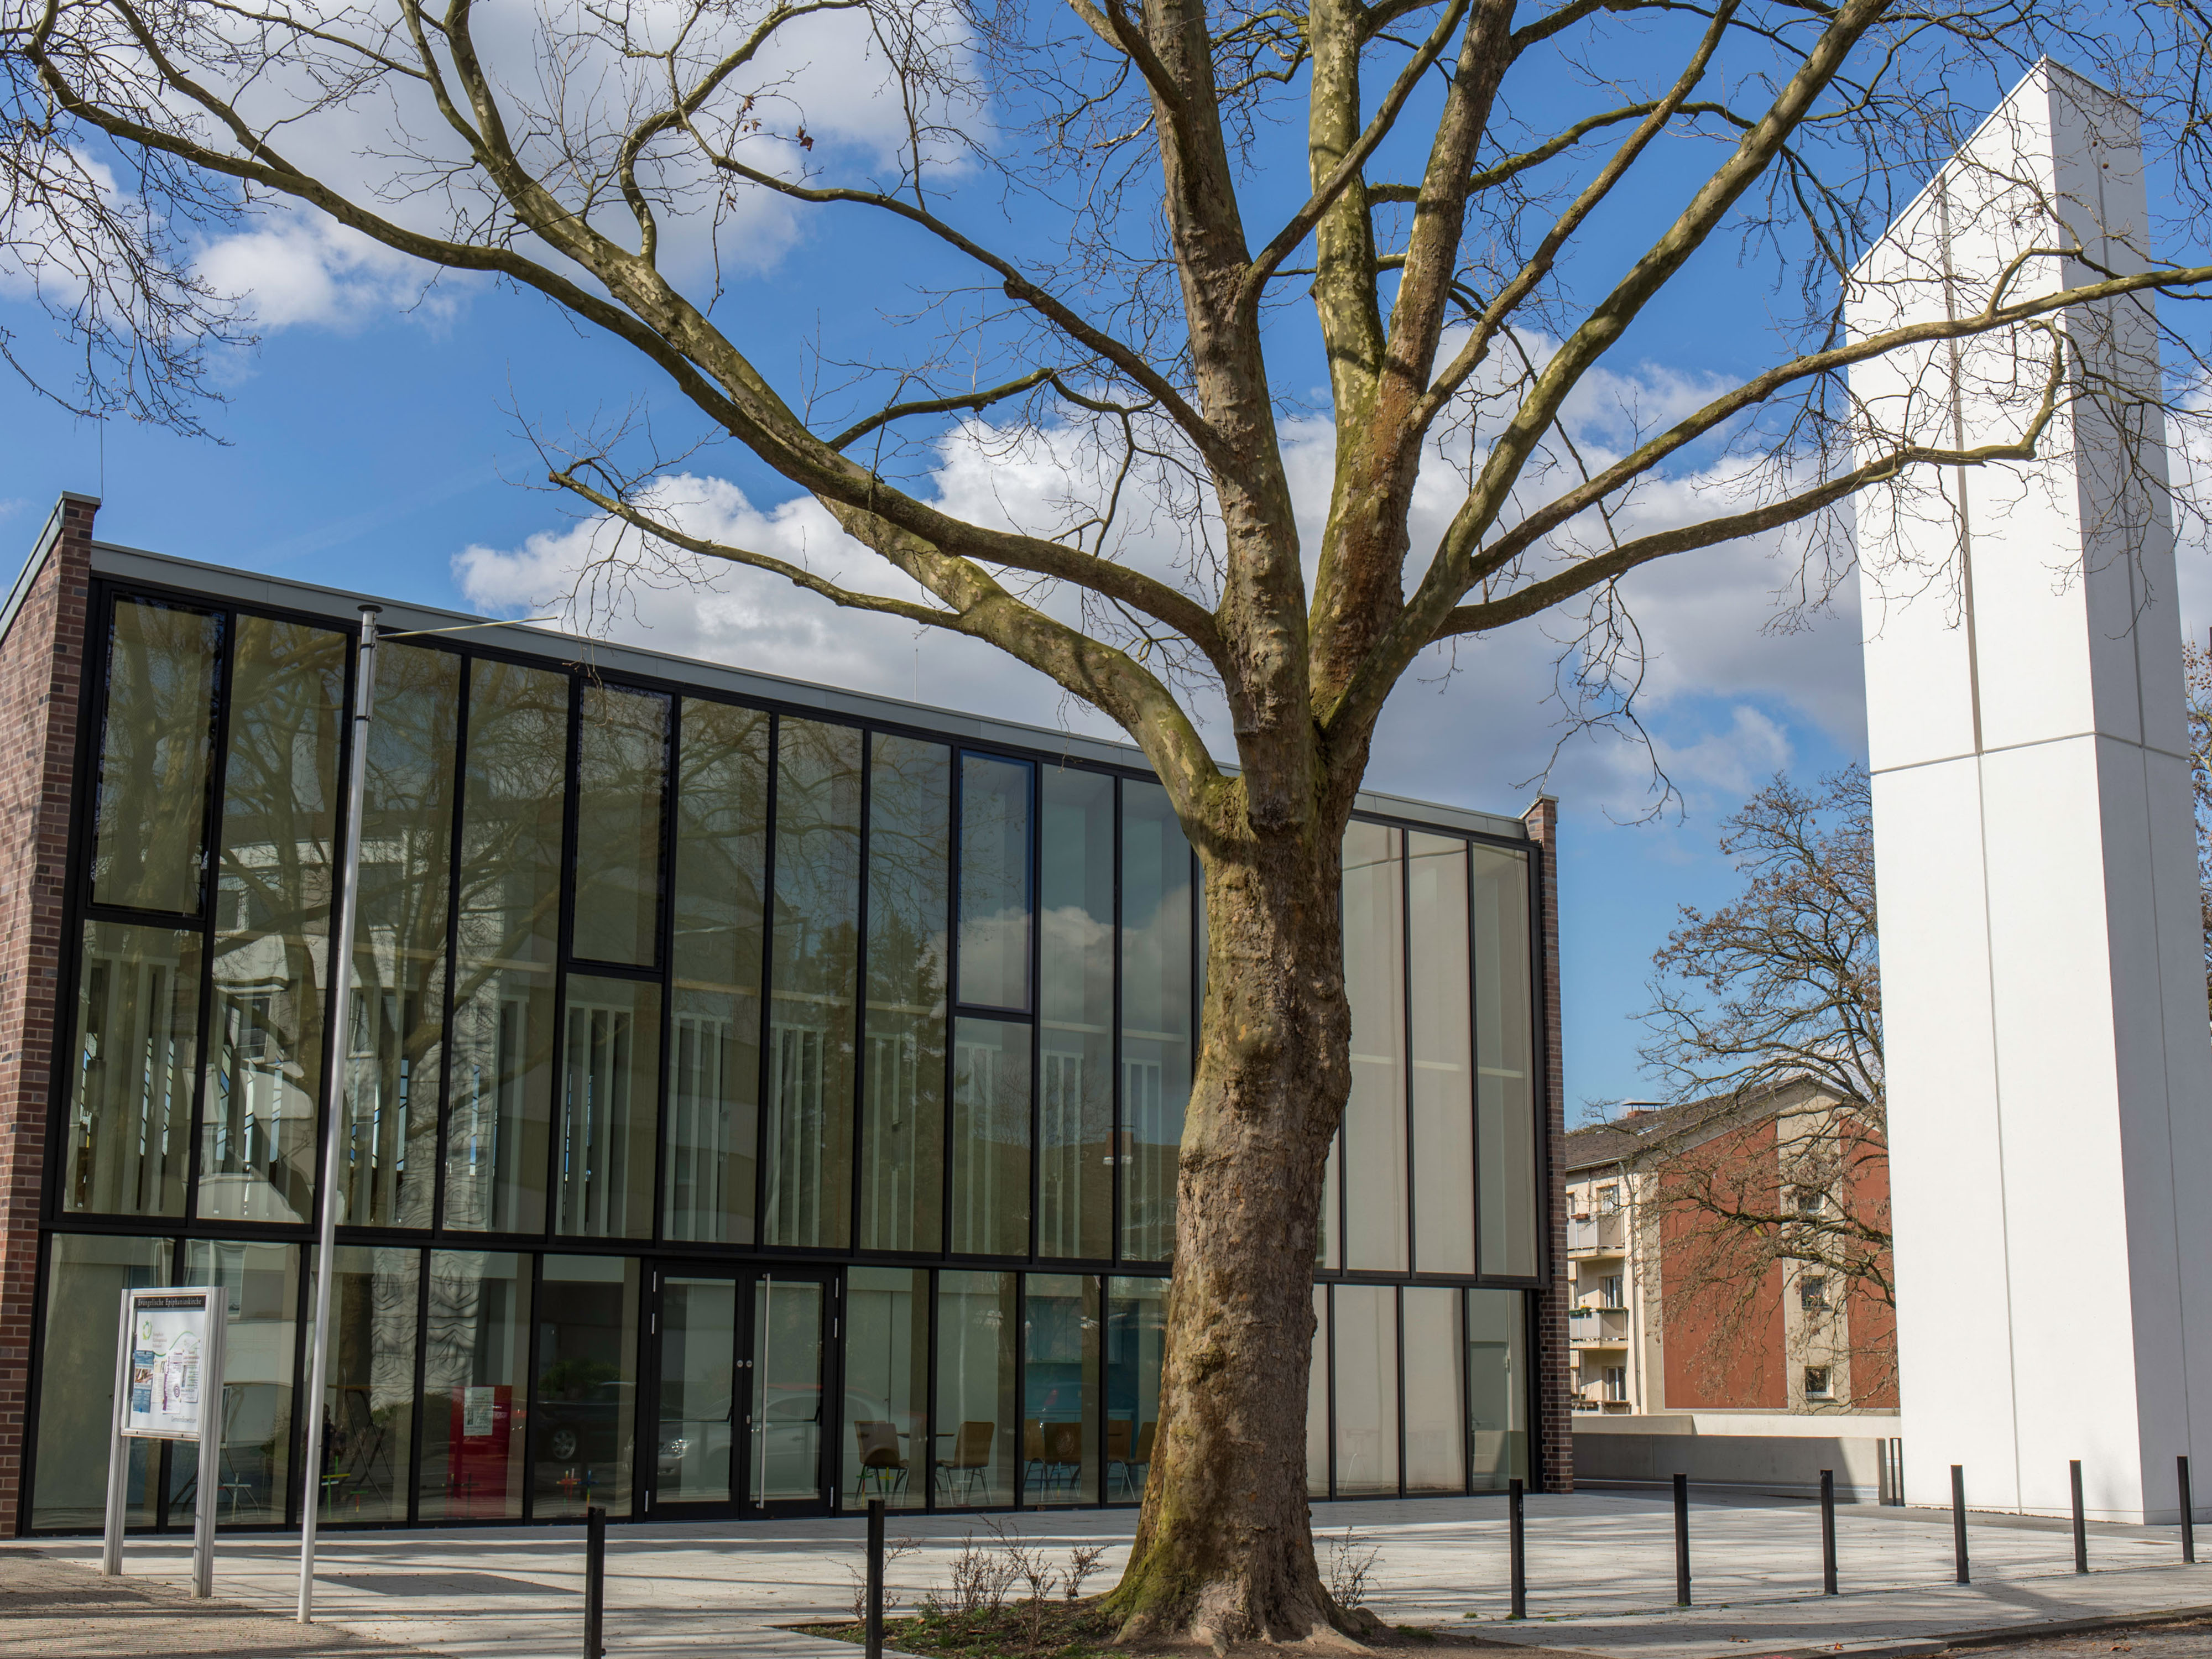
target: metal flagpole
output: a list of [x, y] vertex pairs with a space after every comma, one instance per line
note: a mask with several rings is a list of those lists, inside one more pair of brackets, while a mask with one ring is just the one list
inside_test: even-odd
[[361, 623], [337, 923], [329, 957], [332, 1060], [325, 1144], [319, 1199], [319, 1226], [301, 1508], [302, 1531], [297, 1622], [312, 1623], [314, 1559], [320, 1496], [330, 1316], [334, 1283], [335, 1231], [339, 1194], [342, 1143], [346, 1135], [351, 995], [367, 754], [374, 694], [379, 605], [366, 603], [360, 606]]

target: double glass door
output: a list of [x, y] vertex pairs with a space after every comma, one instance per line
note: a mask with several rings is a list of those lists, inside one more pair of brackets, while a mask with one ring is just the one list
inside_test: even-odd
[[658, 1450], [648, 1513], [669, 1517], [826, 1512], [834, 1477], [828, 1463], [837, 1413], [830, 1388], [836, 1322], [834, 1276], [827, 1272], [671, 1264], [655, 1272], [654, 1352]]

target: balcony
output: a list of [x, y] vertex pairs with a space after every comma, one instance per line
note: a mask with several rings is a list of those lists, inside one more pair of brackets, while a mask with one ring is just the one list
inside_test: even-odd
[[1583, 1308], [1570, 1310], [1568, 1333], [1571, 1347], [1619, 1347], [1626, 1346], [1629, 1335], [1628, 1310], [1622, 1308]]
[[1619, 1210], [1570, 1217], [1567, 1231], [1567, 1246], [1570, 1255], [1623, 1254], [1626, 1246], [1626, 1212]]

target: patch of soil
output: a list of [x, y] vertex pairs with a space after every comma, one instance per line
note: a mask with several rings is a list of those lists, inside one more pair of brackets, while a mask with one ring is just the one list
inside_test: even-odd
[[[932, 1659], [1224, 1659], [1221, 1651], [1194, 1642], [1115, 1645], [1119, 1620], [1103, 1611], [1103, 1597], [1073, 1601], [1008, 1601], [997, 1608], [960, 1612], [939, 1608], [884, 1620], [884, 1648]], [[1364, 1644], [1372, 1650], [1482, 1649], [1540, 1658], [1548, 1650], [1486, 1638], [1460, 1628], [1383, 1625], [1377, 1620], [1371, 1625]], [[787, 1627], [860, 1645], [866, 1639], [864, 1623], [836, 1621]], [[1285, 1648], [1256, 1642], [1230, 1644], [1226, 1659], [1284, 1659]]]

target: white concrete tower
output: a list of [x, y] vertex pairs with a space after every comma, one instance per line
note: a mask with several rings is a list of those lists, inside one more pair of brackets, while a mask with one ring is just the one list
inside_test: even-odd
[[[2200, 1506], [2212, 1489], [2212, 1087], [2163, 426], [2156, 404], [2125, 410], [2126, 393], [2160, 386], [2154, 319], [2148, 295], [2070, 309], [2051, 325], [1910, 350], [1851, 372], [1863, 459], [1899, 439], [1952, 449], [2016, 442], [2039, 419], [2063, 331], [2065, 371], [2033, 460], [1929, 471], [1862, 499], [1858, 520], [1887, 1048], [1906, 1498], [1947, 1504], [1950, 1464], [1962, 1464], [1970, 1507], [2066, 1513], [2069, 1458], [2082, 1460], [2088, 1512], [2111, 1519], [2176, 1519], [2175, 1455], [2191, 1454]], [[2148, 219], [2136, 116], [2112, 94], [2047, 62], [2021, 82], [1855, 272], [1854, 336], [1982, 309], [2000, 282], [2027, 295], [2146, 268]]]

